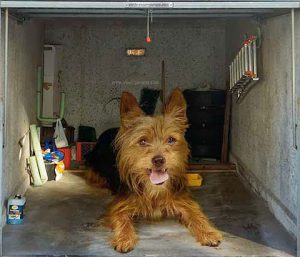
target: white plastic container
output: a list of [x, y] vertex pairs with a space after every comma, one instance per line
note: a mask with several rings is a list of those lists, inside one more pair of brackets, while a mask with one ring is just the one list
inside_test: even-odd
[[24, 209], [26, 201], [26, 198], [21, 196], [22, 195], [16, 195], [12, 197], [11, 196], [8, 200], [7, 209], [7, 224], [21, 224], [23, 223], [24, 213]]

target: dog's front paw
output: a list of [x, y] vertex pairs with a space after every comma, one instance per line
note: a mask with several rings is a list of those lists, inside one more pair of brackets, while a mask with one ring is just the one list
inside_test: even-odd
[[135, 236], [129, 237], [130, 236], [126, 236], [122, 237], [115, 237], [112, 241], [111, 243], [114, 249], [119, 252], [124, 253], [126, 253], [134, 249], [134, 245], [135, 246], [137, 242], [137, 238]]
[[223, 239], [221, 232], [220, 232], [217, 230], [211, 230], [207, 231], [203, 231], [196, 235], [196, 237], [197, 241], [201, 243], [201, 245], [206, 246], [216, 247], [217, 246], [221, 243], [222, 237]]

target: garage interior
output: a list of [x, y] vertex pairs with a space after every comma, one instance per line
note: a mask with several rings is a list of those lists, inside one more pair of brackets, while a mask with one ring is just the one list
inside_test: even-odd
[[[166, 97], [176, 87], [180, 87], [187, 94], [192, 90], [192, 95], [202, 97], [207, 102], [212, 101], [208, 92], [222, 94], [221, 111], [224, 115], [217, 120], [220, 140], [216, 140], [215, 127], [199, 128], [192, 124], [196, 137], [213, 138], [211, 142], [217, 149], [203, 148], [196, 152], [195, 136], [186, 137], [193, 149], [188, 172], [201, 174], [203, 181], [202, 186], [191, 191], [211, 220], [224, 234], [224, 240], [220, 246], [213, 248], [200, 246], [183, 226], [172, 220], [157, 222], [138, 222], [137, 229], [140, 239], [137, 247], [127, 256], [297, 256], [297, 178], [299, 151], [296, 147], [296, 124], [299, 119], [296, 100], [300, 98], [299, 82], [300, 54], [300, 27], [299, 2], [232, 2], [73, 2], [72, 8], [68, 2], [42, 1], [1, 1], [1, 119], [5, 125], [0, 138], [3, 142], [2, 156], [1, 193], [2, 252], [4, 256], [44, 255], [119, 256], [108, 244], [111, 231], [94, 225], [112, 196], [107, 190], [90, 186], [84, 181], [85, 165], [77, 160], [73, 151], [71, 168], [66, 170], [59, 181], [50, 180], [41, 186], [32, 186], [28, 161], [32, 153], [29, 131], [31, 124], [46, 126], [53, 123], [39, 120], [37, 98], [39, 75], [39, 67], [45, 67], [45, 49], [55, 49], [56, 80], [51, 95], [45, 85], [45, 71], [43, 78], [43, 94], [42, 115], [55, 119], [61, 115], [62, 91], [65, 96], [63, 117], [69, 126], [74, 128], [74, 142], [70, 142], [74, 151], [80, 137], [79, 126], [89, 126], [95, 128], [96, 138], [107, 129], [119, 127], [119, 97], [124, 90], [130, 91], [140, 100], [143, 89], [161, 90], [163, 83]], [[237, 93], [229, 91], [231, 83], [229, 67], [248, 37], [254, 35], [257, 39], [257, 73], [259, 80], [251, 85], [241, 99], [237, 99]], [[17, 225], [6, 225], [7, 200], [17, 194], [26, 196], [24, 223]], [[139, 57], [126, 55], [127, 49], [145, 49], [145, 56]], [[145, 42], [148, 20], [151, 43]], [[190, 113], [193, 119], [202, 113], [201, 108]]]

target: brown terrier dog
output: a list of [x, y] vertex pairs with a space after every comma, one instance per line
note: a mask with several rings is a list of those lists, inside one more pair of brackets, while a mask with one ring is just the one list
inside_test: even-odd
[[114, 231], [114, 236], [111, 242], [112, 246], [119, 252], [128, 252], [134, 248], [138, 239], [134, 227], [134, 220], [140, 218], [158, 219], [164, 217], [177, 217], [189, 230], [199, 243], [209, 246], [217, 246], [222, 238], [221, 233], [211, 225], [208, 219], [196, 202], [190, 198], [186, 184], [186, 168], [189, 152], [188, 146], [184, 136], [188, 123], [186, 115], [186, 104], [183, 94], [179, 89], [174, 89], [165, 107], [164, 114], [155, 116], [145, 116], [134, 96], [127, 92], [123, 93], [121, 99], [121, 126], [116, 137], [115, 144], [117, 151], [117, 161], [121, 184], [125, 185], [127, 190], [117, 196], [110, 206], [104, 220]]

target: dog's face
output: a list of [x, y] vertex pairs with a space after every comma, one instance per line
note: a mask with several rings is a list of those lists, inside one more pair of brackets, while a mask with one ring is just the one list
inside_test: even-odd
[[121, 99], [121, 127], [116, 139], [116, 145], [118, 152], [118, 164], [121, 180], [127, 184], [131, 190], [141, 194], [145, 189], [152, 192], [169, 191], [171, 190], [176, 191], [181, 190], [185, 185], [185, 170], [189, 151], [187, 143], [184, 137], [184, 134], [187, 127], [186, 104], [184, 97], [179, 89], [175, 89], [172, 93], [165, 107], [164, 114], [155, 116], [146, 116], [140, 108], [135, 97], [127, 92], [123, 93]]

